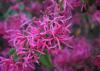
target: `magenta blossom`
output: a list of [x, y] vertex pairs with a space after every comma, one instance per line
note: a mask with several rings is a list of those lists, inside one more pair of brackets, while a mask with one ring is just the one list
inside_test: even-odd
[[57, 54], [54, 56], [54, 60], [53, 60], [56, 70], [60, 71], [64, 71], [69, 70], [68, 63], [69, 65], [70, 59], [71, 54], [69, 50], [65, 48], [64, 50], [56, 50]]
[[100, 7], [100, 0], [96, 0], [96, 5]]
[[93, 15], [93, 18], [92, 16], [93, 21], [100, 23], [100, 11], [96, 11]]
[[95, 59], [93, 63], [95, 64], [93, 65], [96, 65], [99, 69], [100, 67], [100, 55], [98, 55]]
[[[46, 10], [44, 11], [42, 16], [39, 18], [33, 17], [35, 18], [31, 19], [24, 14], [22, 13], [16, 14], [8, 17], [5, 23], [6, 23], [5, 25], [6, 35], [4, 37], [9, 40], [8, 41], [10, 45], [10, 47], [15, 49], [15, 50], [14, 54], [10, 55], [6, 63], [6, 58], [5, 58], [3, 63], [1, 59], [1, 65], [6, 66], [7, 68], [4, 68], [8, 70], [10, 69], [10, 71], [19, 71], [15, 68], [18, 68], [19, 70], [22, 69], [24, 71], [29, 71], [34, 70], [34, 63], [40, 63], [38, 62], [39, 58], [39, 55], [45, 55], [44, 51], [46, 50], [50, 51], [51, 49], [60, 50], [67, 47], [71, 48], [71, 46], [67, 42], [73, 38], [70, 34], [71, 33], [70, 28], [72, 26], [72, 22], [70, 21], [72, 17], [71, 13], [71, 9], [69, 7], [67, 10], [68, 12], [65, 11], [65, 8], [63, 12], [60, 7], [59, 9], [59, 4], [52, 0], [52, 5], [48, 6]], [[67, 61], [65, 62], [69, 62], [70, 52], [67, 52], [67, 54], [64, 50], [64, 54], [62, 51], [58, 53], [60, 53], [64, 55], [69, 55], [67, 56], [66, 57]], [[57, 62], [63, 63], [65, 60], [62, 59], [62, 57], [59, 57], [59, 58], [61, 61], [58, 60]], [[66, 63], [65, 65], [61, 64], [61, 66], [65, 71], [66, 69]], [[34, 4], [32, 5], [35, 11], [36, 10], [38, 9], [34, 7], [39, 7]], [[17, 55], [17, 61], [15, 58], [16, 56], [14, 55]], [[21, 65], [19, 68], [18, 65], [22, 64]], [[68, 6], [64, 4], [66, 7]], [[21, 63], [19, 64], [17, 65], [17, 63]], [[67, 69], [70, 70], [71, 68]], [[8, 67], [8, 66], [12, 66], [10, 67]], [[5, 65], [2, 64], [7, 64]], [[67, 2], [66, 4], [68, 4]]]
[[78, 61], [80, 61], [78, 62], [83, 61], [89, 57], [90, 57], [91, 46], [90, 45], [88, 41], [87, 43], [87, 40], [83, 38], [81, 38], [81, 40], [80, 38], [76, 44], [75, 44], [73, 48], [72, 54], [71, 57], [72, 55], [72, 60], [76, 62]]
[[32, 69], [29, 65], [25, 66], [24, 61], [23, 63], [21, 62], [15, 62], [12, 58], [10, 59], [6, 59], [1, 57], [0, 60], [0, 71], [33, 71], [35, 69], [33, 65], [32, 67]]
[[4, 30], [5, 25], [4, 27], [4, 22], [1, 21], [0, 24], [0, 35], [4, 35], [5, 33], [5, 28]]

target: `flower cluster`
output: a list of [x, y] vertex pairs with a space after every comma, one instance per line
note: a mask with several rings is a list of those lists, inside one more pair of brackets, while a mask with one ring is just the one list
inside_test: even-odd
[[[1, 7], [0, 8], [0, 71], [99, 71], [100, 69], [100, 24], [100, 20], [99, 22], [100, 17], [99, 4], [100, 4], [99, 0], [91, 0], [93, 1], [87, 0], [1, 0], [0, 3]], [[5, 4], [4, 8], [3, 4]]]

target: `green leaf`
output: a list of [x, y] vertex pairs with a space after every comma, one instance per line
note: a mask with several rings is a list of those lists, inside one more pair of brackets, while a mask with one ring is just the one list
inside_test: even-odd
[[25, 6], [24, 5], [20, 5], [19, 8], [20, 10], [24, 10], [25, 8]]
[[16, 11], [9, 9], [7, 12], [7, 14], [12, 15], [18, 13]]
[[87, 0], [80, 0], [83, 2], [81, 3], [86, 3]]
[[30, 18], [32, 18], [32, 14], [30, 12], [26, 11], [24, 13]]
[[41, 55], [40, 57], [40, 60], [39, 60], [42, 65], [50, 69], [53, 67], [51, 60], [51, 58], [47, 51], [46, 50], [46, 54], [45, 55]]
[[88, 22], [89, 20], [89, 15], [88, 17], [86, 13], [83, 13], [82, 15], [84, 19]]
[[17, 52], [16, 51], [14, 48], [11, 48], [9, 52], [10, 55], [12, 55]]
[[17, 14], [17, 12], [11, 9], [8, 9], [6, 13], [4, 14], [4, 18], [9, 17], [7, 16], [11, 15]]
[[15, 49], [13, 48], [11, 48], [9, 52], [9, 55], [12, 55], [14, 60], [14, 61], [18, 61], [19, 59]]
[[19, 59], [17, 54], [15, 54], [14, 57], [14, 61], [18, 61]]

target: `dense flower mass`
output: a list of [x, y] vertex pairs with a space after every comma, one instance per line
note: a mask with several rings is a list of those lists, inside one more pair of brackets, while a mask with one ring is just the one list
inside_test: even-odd
[[[99, 4], [100, 4], [99, 0], [91, 0], [93, 1], [87, 0], [1, 0], [0, 3], [0, 54], [0, 71], [99, 71], [100, 69], [100, 23], [99, 25], [100, 13], [99, 8], [100, 8]], [[5, 4], [5, 6], [2, 5]]]

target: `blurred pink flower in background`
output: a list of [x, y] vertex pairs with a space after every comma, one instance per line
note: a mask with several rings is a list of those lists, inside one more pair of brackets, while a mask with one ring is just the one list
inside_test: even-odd
[[97, 55], [93, 63], [99, 68], [100, 68], [100, 55]]
[[93, 14], [92, 20], [93, 18], [93, 21], [98, 22], [100, 23], [100, 11], [99, 10], [97, 11]]
[[96, 5], [100, 7], [100, 0], [96, 0]]
[[[90, 57], [91, 51], [91, 44], [90, 46], [89, 42], [86, 42], [88, 41], [84, 38], [80, 38], [82, 39], [76, 40], [76, 43], [73, 47], [72, 56], [71, 54], [72, 58], [72, 61], [76, 62], [76, 63], [83, 61], [89, 57]], [[78, 41], [78, 42], [77, 43], [77, 41]], [[77, 62], [77, 61], [78, 61], [79, 62]]]
[[4, 22], [0, 21], [0, 36], [5, 34], [5, 29]]

